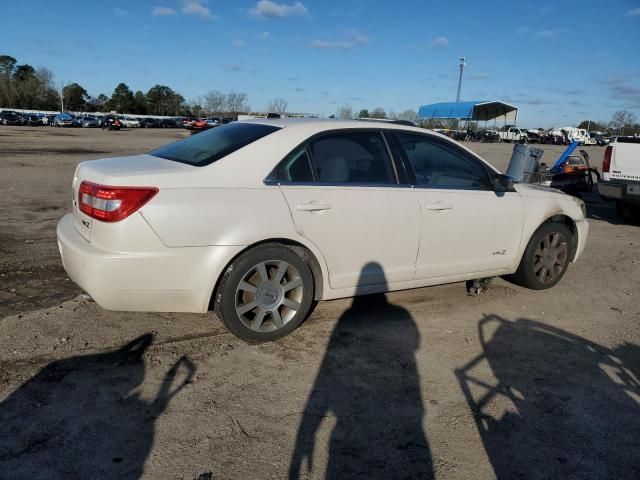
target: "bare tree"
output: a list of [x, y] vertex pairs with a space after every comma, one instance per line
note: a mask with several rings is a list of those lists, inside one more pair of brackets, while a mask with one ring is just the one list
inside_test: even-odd
[[395, 118], [399, 120], [405, 120], [413, 122], [416, 120], [417, 116], [417, 112], [414, 110], [408, 109], [398, 114], [393, 118]]
[[378, 107], [371, 111], [370, 116], [372, 118], [377, 118], [382, 119], [386, 118], [386, 114], [383, 108], [379, 107]]
[[38, 79], [40, 88], [40, 95], [43, 95], [47, 89], [55, 89], [53, 79], [54, 79], [54, 75], [52, 71], [43, 67], [41, 67], [36, 70], [36, 78]]
[[353, 119], [353, 109], [350, 105], [346, 104], [337, 109], [337, 117], [341, 119]]
[[625, 110], [621, 110], [614, 113], [610, 122], [610, 126], [614, 129], [620, 132], [620, 135], [624, 135], [624, 131], [625, 127], [630, 126], [635, 122], [636, 118], [635, 114], [631, 112]]
[[204, 107], [208, 114], [218, 114], [224, 111], [227, 101], [226, 95], [216, 90], [212, 90], [205, 95], [200, 103], [205, 106]]
[[288, 101], [283, 98], [276, 98], [268, 102], [266, 107], [267, 113], [272, 113], [285, 114], [288, 106]]
[[232, 91], [226, 95], [226, 109], [228, 112], [236, 114], [242, 112], [247, 112], [251, 109], [247, 101], [247, 94], [238, 92]]

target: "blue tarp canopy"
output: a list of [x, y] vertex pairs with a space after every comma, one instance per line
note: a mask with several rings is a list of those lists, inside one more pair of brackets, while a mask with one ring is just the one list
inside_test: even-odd
[[505, 116], [512, 112], [517, 112], [517, 107], [500, 101], [466, 101], [464, 102], [446, 102], [424, 105], [419, 108], [418, 118], [423, 119], [457, 119], [483, 121], [491, 120], [503, 116]]

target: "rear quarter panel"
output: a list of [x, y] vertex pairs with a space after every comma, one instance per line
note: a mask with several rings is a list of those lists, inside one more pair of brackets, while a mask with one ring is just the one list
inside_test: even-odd
[[141, 213], [162, 241], [169, 247], [184, 247], [236, 245], [248, 245], [268, 238], [290, 238], [296, 235], [286, 201], [277, 185], [263, 188], [185, 188], [161, 189], [153, 201], [143, 207]]

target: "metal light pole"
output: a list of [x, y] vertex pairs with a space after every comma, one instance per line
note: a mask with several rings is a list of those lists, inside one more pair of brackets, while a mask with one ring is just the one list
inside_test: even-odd
[[458, 85], [457, 93], [456, 102], [460, 102], [462, 80], [463, 70], [466, 65], [465, 61], [465, 57], [460, 57], [459, 60], [459, 65], [460, 69]]

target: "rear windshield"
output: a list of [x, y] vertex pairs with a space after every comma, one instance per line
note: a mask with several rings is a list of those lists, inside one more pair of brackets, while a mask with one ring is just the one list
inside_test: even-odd
[[151, 152], [149, 154], [162, 158], [196, 166], [203, 166], [208, 165], [279, 129], [279, 127], [268, 125], [234, 122], [199, 133], [190, 137], [162, 147]]

